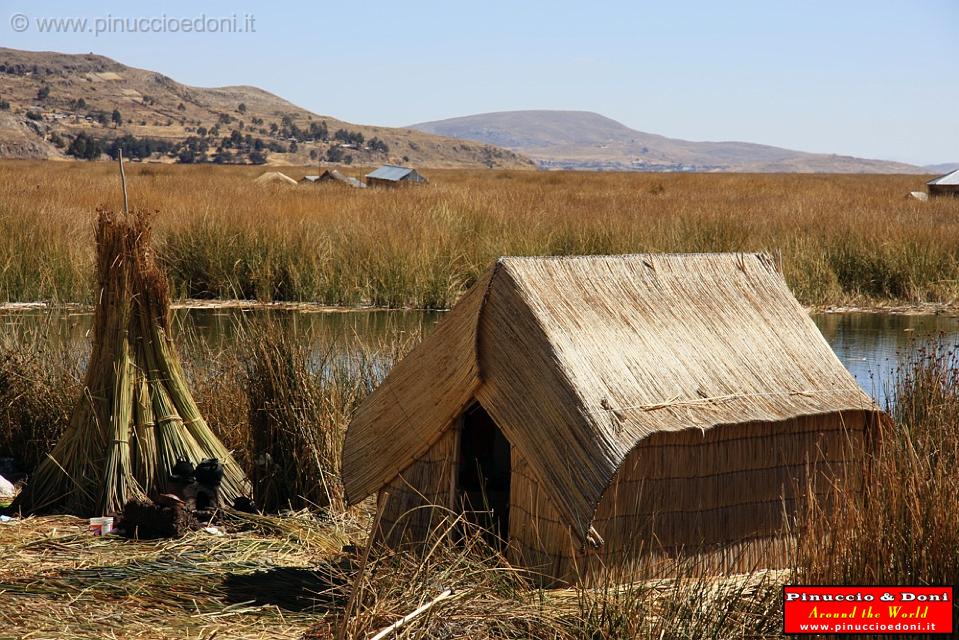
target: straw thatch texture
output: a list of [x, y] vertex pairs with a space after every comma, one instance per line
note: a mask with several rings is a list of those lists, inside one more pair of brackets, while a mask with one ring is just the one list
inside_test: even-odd
[[514, 561], [535, 568], [552, 577], [572, 581], [595, 573], [605, 567], [621, 567], [645, 561], [647, 574], [655, 559], [695, 554], [707, 559], [709, 568], [725, 572], [785, 566], [789, 549], [782, 535], [793, 528], [802, 501], [814, 494], [820, 505], [829, 502], [834, 483], [843, 482], [845, 496], [862, 491], [859, 469], [875, 416], [865, 411], [800, 417], [781, 423], [745, 423], [707, 431], [694, 430], [658, 433], [644, 440], [630, 453], [601, 502], [593, 526], [605, 543], [597, 550], [579, 551], [572, 534], [521, 459], [513, 469], [509, 547]]
[[458, 433], [457, 429], [450, 429], [425, 453], [398, 475], [386, 488], [386, 495], [381, 494], [379, 500], [386, 500], [380, 520], [380, 531], [376, 534], [389, 545], [395, 547], [405, 543], [417, 543], [428, 539], [431, 532], [438, 530], [441, 520], [451, 514], [454, 507], [454, 475], [456, 468]]
[[391, 369], [387, 383], [380, 385], [359, 407], [346, 434], [343, 452], [343, 480], [348, 501], [353, 505], [385, 486], [427, 450], [449, 428], [471, 401], [479, 382], [475, 350], [477, 317], [490, 279], [488, 274], [468, 292], [454, 310], [447, 315], [432, 334]]
[[167, 284], [154, 259], [148, 215], [141, 213], [123, 214], [101, 211], [96, 226], [98, 295], [93, 324], [93, 349], [85, 377], [83, 394], [72, 413], [69, 426], [46, 460], [41, 463], [14, 505], [30, 512], [60, 510], [80, 515], [111, 515], [119, 512], [127, 501], [167, 490], [173, 466], [181, 455], [195, 464], [205, 458], [219, 458], [225, 470], [220, 493], [227, 500], [249, 492], [249, 483], [236, 461], [209, 429], [187, 387], [170, 334]]
[[297, 181], [282, 173], [277, 171], [270, 171], [262, 174], [254, 179], [254, 183], [261, 184], [282, 184], [297, 185]]
[[[654, 434], [676, 433], [703, 434], [715, 427], [749, 423], [779, 423], [777, 429], [789, 432], [792, 419], [848, 411], [878, 411], [874, 404], [842, 366], [767, 256], [750, 254], [703, 254], [501, 259], [484, 280], [397, 369], [376, 392], [371, 407], [362, 406], [347, 435], [343, 476], [352, 502], [382, 487], [436, 439], [474, 395], [514, 446], [523, 452], [529, 471], [581, 545], [586, 541], [600, 502], [633, 448]], [[458, 386], [447, 368], [437, 361], [457, 362]]]

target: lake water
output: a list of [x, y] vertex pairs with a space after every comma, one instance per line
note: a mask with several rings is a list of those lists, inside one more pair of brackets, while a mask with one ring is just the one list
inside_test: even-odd
[[[900, 362], [927, 340], [939, 339], [951, 346], [959, 342], [959, 318], [933, 315], [904, 315], [865, 313], [813, 314], [814, 320], [842, 363], [849, 369], [862, 387], [882, 403], [889, 397], [889, 379]], [[428, 332], [442, 314], [435, 312], [407, 311], [353, 311], [347, 312], [194, 308], [175, 310], [174, 327], [177, 333], [192, 331], [200, 338], [215, 345], [227, 345], [236, 334], [238, 322], [244, 317], [272, 315], [319, 349], [328, 350], [332, 344], [345, 351], [358, 342], [369, 344], [407, 332]], [[66, 341], [82, 346], [87, 339], [92, 316], [89, 312], [67, 313], [32, 310], [0, 313], [0, 331], [23, 331], [29, 328], [48, 326], [51, 333]]]

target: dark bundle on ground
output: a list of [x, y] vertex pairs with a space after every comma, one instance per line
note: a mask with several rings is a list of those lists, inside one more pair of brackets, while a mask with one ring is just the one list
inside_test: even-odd
[[166, 492], [173, 466], [180, 456], [196, 463], [206, 458], [220, 459], [225, 471], [220, 493], [225, 501], [248, 492], [248, 480], [233, 458], [207, 426], [186, 386], [169, 330], [169, 302], [165, 278], [157, 266], [151, 246], [149, 216], [143, 213], [123, 214], [101, 211], [96, 226], [98, 295], [94, 316], [94, 342], [82, 393], [73, 411], [69, 426], [50, 455], [40, 465], [14, 506], [30, 512], [61, 510], [81, 515], [115, 515], [129, 500]]
[[155, 502], [134, 500], [129, 501], [124, 507], [118, 530], [126, 537], [138, 539], [180, 538], [190, 531], [199, 528], [199, 523], [194, 515], [187, 509], [186, 504], [175, 497], [164, 494], [158, 497]]

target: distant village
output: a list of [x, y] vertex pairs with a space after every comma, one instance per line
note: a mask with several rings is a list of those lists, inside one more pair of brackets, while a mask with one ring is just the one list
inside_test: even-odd
[[[120, 103], [111, 110], [94, 107], [84, 97], [58, 98], [45, 78], [59, 76], [57, 70], [26, 66], [0, 64], [0, 73], [38, 79], [41, 84], [27, 102], [21, 96], [19, 104], [11, 104], [9, 96], [0, 96], [0, 111], [13, 114], [25, 128], [60, 150], [64, 155], [85, 160], [95, 160], [106, 154], [115, 159], [121, 150], [125, 158], [134, 161], [160, 161], [186, 163], [246, 164], [265, 164], [270, 154], [301, 154], [312, 162], [349, 165], [356, 161], [367, 163], [389, 161], [390, 146], [377, 136], [367, 138], [362, 132], [341, 128], [331, 130], [325, 120], [296, 123], [295, 114], [277, 114], [278, 120], [271, 122], [255, 115], [242, 100], [233, 107], [215, 112], [216, 121], [212, 123], [190, 118], [186, 99], [162, 111], [145, 115], [138, 107], [159, 108], [156, 98], [132, 89], [120, 89], [121, 96], [135, 109], [132, 114]], [[121, 80], [120, 74], [108, 71], [92, 71], [82, 75], [92, 86]], [[122, 126], [157, 129], [155, 135], [135, 135], [119, 130]], [[165, 129], [175, 127], [184, 135], [174, 135]]]
[[344, 175], [338, 169], [329, 169], [318, 175], [307, 175], [298, 181], [279, 171], [269, 171], [257, 177], [254, 181], [259, 184], [315, 185], [328, 184], [337, 184], [352, 188], [363, 189], [373, 187], [390, 188], [426, 184], [428, 180], [412, 168], [396, 165], [386, 164], [366, 175], [364, 182], [356, 178]]
[[[115, 160], [121, 150], [125, 158], [135, 161], [167, 158], [180, 163], [265, 164], [270, 153], [296, 153], [300, 144], [321, 143], [327, 145], [322, 153], [317, 149], [310, 149], [308, 156], [310, 161], [352, 165], [357, 154], [362, 154], [365, 159], [388, 156], [390, 149], [387, 143], [377, 137], [366, 139], [361, 132], [338, 129], [330, 134], [325, 121], [311, 122], [306, 130], [298, 127], [290, 116], [284, 116], [279, 125], [275, 122], [266, 127], [262, 119], [253, 117], [252, 125], [246, 125], [229, 114], [221, 113], [217, 124], [210, 127], [188, 125], [185, 130], [191, 134], [182, 140], [124, 134], [120, 136], [98, 135], [96, 130], [111, 126], [118, 127], [124, 123], [124, 115], [116, 108], [111, 114], [100, 111], [66, 113], [61, 111], [45, 110], [38, 104], [26, 111], [26, 124], [69, 156], [85, 160], [95, 160], [106, 154]], [[71, 137], [64, 133], [43, 130], [42, 123], [57, 123], [92, 130], [80, 132]], [[86, 107], [81, 98], [76, 106], [79, 111]], [[242, 103], [237, 107], [240, 114], [246, 110]], [[140, 126], [147, 126], [147, 121], [141, 121]]]

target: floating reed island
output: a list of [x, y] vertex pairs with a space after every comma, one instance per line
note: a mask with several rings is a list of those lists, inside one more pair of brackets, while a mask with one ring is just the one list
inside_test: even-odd
[[94, 312], [93, 347], [81, 395], [74, 408], [67, 429], [48, 457], [39, 465], [13, 506], [25, 512], [57, 512], [93, 516], [117, 514], [129, 500], [141, 500], [172, 489], [174, 467], [180, 459], [195, 465], [206, 459], [218, 459], [223, 471], [219, 497], [226, 502], [250, 493], [249, 481], [233, 457], [207, 426], [187, 386], [170, 333], [170, 305], [165, 276], [157, 265], [151, 245], [150, 215], [142, 212], [120, 213], [100, 210], [96, 225], [96, 267], [99, 291]]
[[490, 530], [512, 564], [529, 568], [552, 580], [575, 582], [607, 566], [624, 566], [650, 558], [701, 553], [718, 572], [786, 565], [789, 535], [804, 496], [825, 498], [839, 482], [851, 496], [861, 489], [863, 460], [874, 443], [883, 413], [846, 370], [788, 288], [773, 260], [764, 254], [649, 254], [645, 255], [499, 259], [427, 338], [393, 368], [384, 382], [359, 407], [344, 437], [343, 478], [348, 503], [378, 493], [381, 515], [377, 535], [391, 545], [424, 542], [447, 514], [461, 512]]

